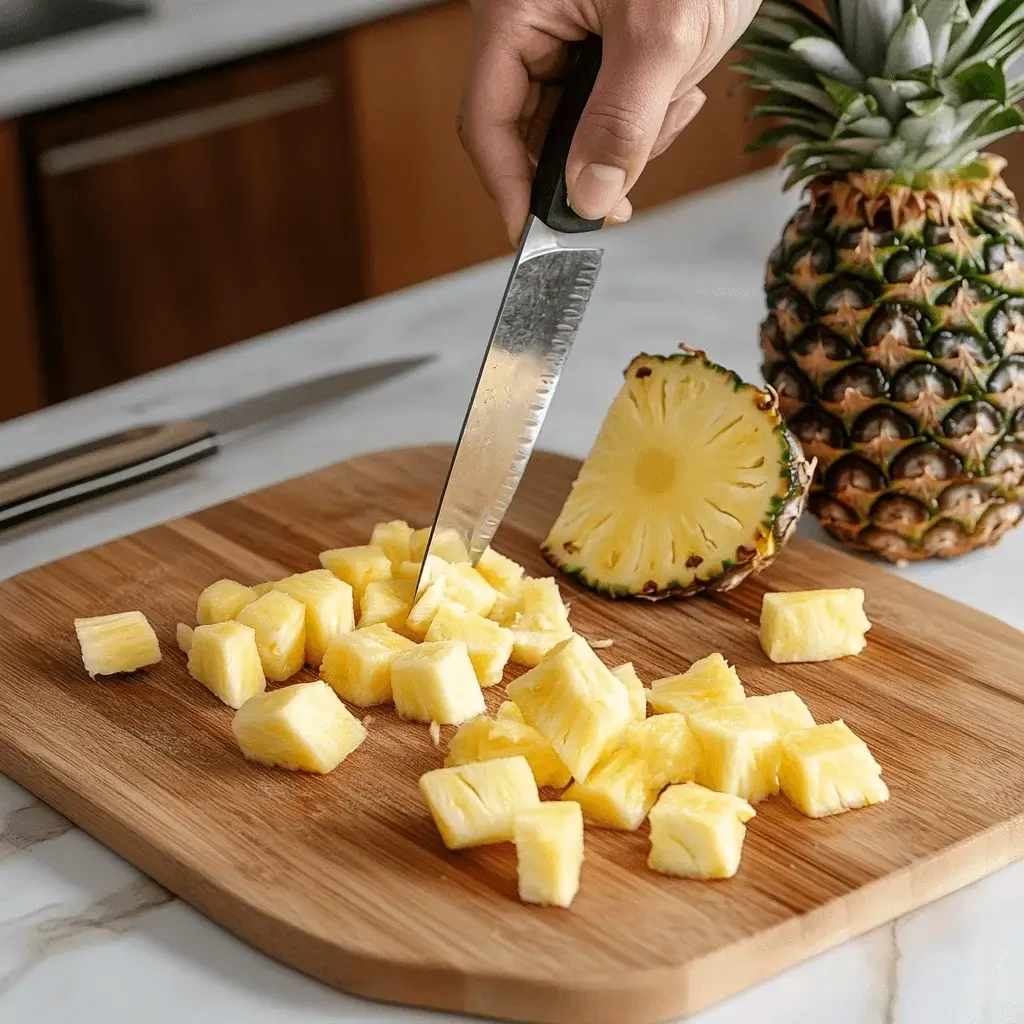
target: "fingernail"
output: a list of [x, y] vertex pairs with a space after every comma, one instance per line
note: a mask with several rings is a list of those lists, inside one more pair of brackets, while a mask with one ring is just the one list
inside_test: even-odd
[[584, 166], [572, 188], [571, 205], [576, 212], [586, 219], [598, 219], [607, 216], [616, 205], [621, 197], [625, 187], [626, 173], [623, 168], [597, 163], [592, 163]]

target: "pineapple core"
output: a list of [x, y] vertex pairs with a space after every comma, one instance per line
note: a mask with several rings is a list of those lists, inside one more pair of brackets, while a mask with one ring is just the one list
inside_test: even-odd
[[[502, 717], [492, 721], [485, 715], [478, 716], [463, 724], [450, 741], [445, 767], [520, 755], [526, 758], [534, 775], [538, 787], [564, 788], [570, 782], [570, 773], [551, 747], [537, 731], [523, 722], [521, 718]], [[519, 714], [513, 703], [509, 705]]]
[[231, 725], [238, 744], [246, 758], [266, 766], [322, 774], [329, 773], [363, 742], [367, 734], [362, 724], [345, 707], [326, 683], [318, 681], [296, 684], [253, 696], [235, 714]]
[[887, 801], [890, 794], [881, 777], [881, 770], [866, 744], [841, 721], [789, 733], [781, 738], [781, 761], [779, 776], [783, 793], [801, 812], [810, 817], [818, 818]]
[[411, 557], [411, 543], [414, 531], [405, 521], [399, 520], [376, 523], [371, 535], [370, 546], [381, 549], [393, 564], [409, 561]]
[[777, 792], [780, 751], [777, 730], [761, 716], [744, 705], [712, 708], [689, 715], [688, 723], [701, 749], [696, 780], [706, 788], [740, 797], [749, 803], [758, 802]]
[[461, 640], [466, 643], [471, 661], [481, 687], [490, 687], [502, 682], [504, 669], [512, 653], [513, 637], [510, 631], [487, 619], [449, 600], [443, 600], [425, 635], [425, 641]]
[[206, 625], [235, 619], [240, 611], [259, 596], [254, 589], [229, 579], [221, 579], [203, 590], [197, 602], [196, 620], [199, 625]]
[[646, 698], [655, 713], [675, 712], [689, 714], [709, 707], [738, 705], [745, 701], [745, 693], [735, 669], [729, 665], [721, 654], [715, 653], [695, 663], [683, 674], [656, 680]]
[[305, 632], [306, 610], [300, 602], [282, 592], [274, 590], [246, 606], [234, 620], [255, 630], [257, 645], [264, 672], [268, 680], [282, 682], [289, 679], [303, 667], [306, 650]]
[[363, 627], [383, 623], [397, 632], [403, 630], [412, 605], [415, 587], [415, 581], [398, 579], [371, 582], [365, 588], [361, 602], [359, 625]]
[[696, 779], [700, 757], [700, 747], [687, 721], [687, 716], [677, 713], [665, 713], [630, 725], [626, 730], [624, 744], [634, 750], [647, 764], [651, 785], [659, 791], [669, 785], [685, 783]]
[[320, 666], [329, 643], [336, 635], [350, 631], [354, 628], [354, 600], [351, 586], [341, 581], [327, 570], [317, 570], [291, 576], [277, 582], [274, 589], [288, 595], [305, 607], [305, 662], [315, 668]]
[[793, 731], [813, 727], [815, 723], [813, 716], [804, 701], [792, 690], [768, 695], [748, 697], [744, 705], [769, 722], [780, 736]]
[[194, 631], [188, 659], [188, 672], [199, 682], [230, 707], [238, 709], [249, 699], [266, 689], [266, 680], [257, 645], [255, 630], [238, 622], [224, 622], [196, 627]]
[[158, 639], [152, 627], [141, 611], [132, 611], [101, 616], [75, 619], [74, 626], [81, 650], [84, 667], [90, 677], [128, 673], [161, 662], [161, 656]]
[[458, 725], [486, 711], [485, 702], [465, 643], [461, 641], [442, 641], [423, 644], [398, 654], [392, 661], [391, 678], [394, 703], [398, 714], [403, 718], [427, 723], [436, 722], [442, 725]]
[[320, 668], [321, 678], [328, 683], [342, 699], [361, 706], [373, 706], [391, 702], [393, 698], [391, 680], [392, 663], [398, 654], [416, 648], [412, 641], [396, 633], [383, 623], [379, 623], [336, 636], [329, 645]]
[[435, 822], [446, 847], [453, 850], [512, 841], [516, 813], [525, 808], [539, 806], [540, 802], [536, 783], [526, 759], [520, 755], [506, 758], [433, 770], [423, 775], [419, 781], [420, 792]]
[[779, 663], [817, 662], [832, 660], [861, 653], [866, 645], [866, 634], [871, 625], [863, 610], [864, 592], [859, 588], [764, 594], [760, 625], [761, 647], [772, 662]]
[[517, 810], [513, 823], [513, 840], [516, 850], [519, 899], [525, 903], [568, 908], [579, 890], [580, 876], [584, 855], [584, 835], [582, 811], [578, 804], [570, 802], [550, 802]]
[[646, 691], [632, 663], [626, 663], [612, 669], [612, 674], [626, 686], [629, 696], [633, 718], [637, 721], [642, 721], [646, 718], [647, 700]]
[[574, 782], [563, 795], [562, 799], [579, 803], [586, 817], [596, 825], [624, 831], [634, 831], [640, 827], [657, 798], [658, 792], [652, 785], [646, 761], [633, 749], [626, 747], [614, 751], [598, 763], [588, 775], [585, 783]]
[[322, 552], [319, 557], [322, 566], [330, 571], [341, 580], [352, 587], [355, 601], [361, 603], [364, 591], [368, 583], [392, 578], [391, 561], [382, 549], [371, 545], [364, 545], [331, 550]]
[[647, 863], [650, 868], [664, 874], [697, 879], [721, 879], [734, 877], [739, 867], [746, 830], [745, 823], [756, 816], [754, 809], [741, 798], [711, 791], [694, 783], [668, 787], [649, 814], [651, 847]]

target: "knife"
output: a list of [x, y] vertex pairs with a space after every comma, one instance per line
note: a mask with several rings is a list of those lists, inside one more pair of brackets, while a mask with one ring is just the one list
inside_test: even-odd
[[92, 498], [165, 474], [213, 455], [223, 446], [277, 422], [305, 415], [322, 406], [411, 371], [432, 360], [434, 356], [419, 356], [366, 365], [282, 388], [214, 410], [197, 419], [182, 419], [135, 427], [26, 462], [0, 472], [0, 530]]
[[[564, 89], [545, 138], [532, 189], [530, 213], [449, 469], [424, 555], [423, 566], [442, 533], [457, 532], [474, 566], [494, 535], [514, 495], [530, 457], [564, 365], [592, 293], [604, 250], [585, 243], [587, 234], [602, 227], [603, 221], [583, 219], [568, 207], [565, 177], [566, 162], [576, 129], [591, 92], [601, 64], [601, 38], [592, 34], [570, 52]], [[422, 565], [415, 593], [423, 586], [424, 572]]]

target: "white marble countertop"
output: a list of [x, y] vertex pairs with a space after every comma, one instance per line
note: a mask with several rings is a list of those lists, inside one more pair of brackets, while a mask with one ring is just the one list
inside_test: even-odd
[[[454, 440], [507, 272], [503, 261], [345, 311], [0, 426], [0, 461], [13, 462], [79, 438], [161, 417], [191, 414], [289, 382], [394, 354], [437, 353], [440, 358], [423, 369], [293, 424], [239, 443], [174, 481], [0, 539], [0, 577], [362, 452], [394, 446]], [[352, 1024], [456, 1021], [443, 1015], [377, 1006], [338, 994], [254, 952], [166, 893], [16, 786], [0, 778], [0, 1021], [92, 1024], [168, 1024], [186, 1019], [192, 1024]], [[599, 286], [543, 431], [541, 446], [579, 456], [585, 454], [627, 361], [639, 350], [668, 351], [680, 340], [697, 345], [750, 379], [757, 379], [762, 263], [794, 204], [769, 174], [708, 194], [611, 233]], [[1024, 909], [1024, 866], [1019, 864], [691, 1018], [704, 1024], [994, 1024], [1024, 1022], [1024, 948], [1019, 939]], [[912, 567], [905, 574], [1024, 629], [1024, 529], [994, 549], [954, 563]]]

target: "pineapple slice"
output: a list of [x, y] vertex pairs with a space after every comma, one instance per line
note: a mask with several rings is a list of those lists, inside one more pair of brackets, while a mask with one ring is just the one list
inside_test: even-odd
[[274, 590], [243, 608], [234, 620], [255, 630], [257, 645], [264, 672], [268, 680], [282, 683], [294, 675], [304, 666], [306, 646], [305, 633], [306, 609], [300, 602], [284, 593]]
[[404, 718], [427, 723], [436, 722], [442, 725], [458, 725], [486, 711], [485, 702], [465, 643], [460, 641], [442, 641], [421, 645], [400, 653], [392, 660], [391, 677], [394, 703], [398, 714]]
[[538, 806], [540, 802], [536, 783], [526, 759], [519, 756], [432, 770], [419, 779], [419, 789], [447, 848], [453, 850], [512, 841], [515, 816], [521, 809]]
[[584, 853], [584, 835], [582, 811], [579, 805], [571, 802], [551, 802], [517, 810], [513, 822], [513, 840], [516, 850], [519, 899], [525, 903], [568, 908], [578, 892]]
[[522, 566], [488, 547], [483, 552], [476, 565], [476, 570], [490, 585], [502, 595], [518, 595], [526, 572]]
[[778, 775], [780, 756], [779, 740], [775, 727], [745, 705], [711, 708], [689, 715], [688, 722], [700, 748], [700, 760], [696, 780], [706, 788], [740, 797], [750, 803], [756, 803], [779, 791]]
[[659, 792], [652, 784], [646, 760], [630, 747], [622, 747], [604, 758], [589, 772], [585, 782], [573, 782], [561, 797], [565, 800], [578, 802], [587, 818], [595, 824], [616, 830], [635, 831], [640, 827], [657, 798]]
[[634, 750], [647, 764], [651, 786], [659, 791], [670, 785], [693, 781], [697, 778], [701, 751], [700, 746], [689, 725], [685, 715], [677, 713], [665, 713], [630, 725], [626, 730], [624, 744]]
[[646, 718], [647, 702], [647, 692], [632, 663], [626, 663], [612, 669], [612, 674], [626, 686], [629, 696], [633, 718], [637, 721], [642, 721]]
[[365, 627], [382, 623], [397, 631], [403, 630], [412, 606], [415, 587], [415, 582], [401, 579], [369, 582], [364, 591], [360, 607], [360, 626]]
[[526, 722], [540, 732], [579, 782], [584, 782], [601, 757], [616, 743], [632, 717], [628, 693], [581, 637], [574, 635], [551, 651], [540, 664], [508, 685], [507, 694], [517, 704]]
[[325, 551], [320, 554], [319, 558], [322, 566], [330, 571], [341, 580], [352, 587], [354, 598], [357, 603], [362, 601], [363, 593], [368, 583], [392, 578], [392, 569], [390, 560], [382, 549], [369, 545], [363, 545]]
[[466, 643], [480, 686], [486, 688], [502, 682], [504, 669], [513, 649], [512, 633], [480, 615], [468, 611], [459, 604], [444, 600], [425, 634], [425, 641], [460, 640]]
[[197, 600], [196, 620], [198, 625], [206, 625], [235, 619], [241, 610], [249, 604], [256, 600], [258, 596], [254, 589], [229, 579], [221, 579], [204, 589]]
[[735, 669], [729, 665], [721, 654], [715, 653], [696, 662], [683, 674], [656, 680], [646, 698], [655, 713], [677, 712], [687, 714], [709, 707], [738, 705], [745, 701], [745, 693]]
[[351, 586], [341, 581], [330, 572], [322, 569], [294, 575], [276, 582], [274, 589], [296, 599], [305, 608], [305, 662], [315, 668], [320, 666], [329, 643], [337, 634], [351, 631], [354, 627], [354, 609], [353, 592]]
[[370, 540], [370, 546], [381, 549], [393, 564], [409, 561], [411, 557], [411, 543], [414, 530], [404, 521], [398, 520], [377, 523], [374, 527]]
[[183, 653], [188, 654], [190, 650], [194, 631], [193, 628], [184, 623], [178, 623], [176, 626], [176, 640], [179, 650]]
[[650, 868], [661, 873], [685, 878], [721, 879], [734, 877], [739, 867], [746, 830], [745, 823], [755, 816], [755, 810], [739, 797], [711, 791], [694, 783], [668, 787], [649, 814], [651, 847], [647, 864]]
[[773, 663], [821, 662], [859, 654], [866, 646], [866, 634], [871, 625], [863, 610], [864, 594], [862, 589], [852, 588], [843, 590], [825, 590], [783, 593], [766, 593], [763, 599], [760, 624], [760, 639], [763, 650]]
[[434, 617], [440, 608], [446, 597], [447, 578], [443, 575], [424, 587], [412, 607], [406, 620], [404, 631], [410, 637], [418, 641], [424, 640]]
[[483, 577], [478, 571], [466, 562], [449, 564], [444, 573], [446, 597], [470, 611], [486, 617], [493, 607], [498, 597], [498, 593]]
[[446, 767], [519, 755], [524, 756], [530, 765], [538, 787], [564, 788], [570, 782], [570, 773], [551, 747], [537, 731], [523, 722], [509, 717], [492, 720], [483, 714], [463, 724], [450, 741], [448, 754], [445, 763]]
[[200, 626], [194, 630], [188, 661], [188, 670], [191, 676], [203, 685], [228, 706], [237, 709], [241, 708], [247, 700], [266, 690], [266, 677], [262, 666], [255, 633], [251, 627], [233, 621]]
[[420, 576], [421, 568], [423, 569], [423, 576], [422, 583], [424, 587], [441, 577], [447, 569], [450, 563], [435, 555], [431, 554], [427, 556], [425, 563], [418, 561], [405, 561], [394, 565], [393, 574], [396, 579], [407, 581], [415, 585]]
[[867, 746], [843, 721], [839, 721], [789, 733], [781, 738], [781, 762], [779, 773], [782, 792], [801, 812], [810, 817], [818, 818], [887, 801], [890, 793], [881, 777], [881, 769]]
[[161, 659], [159, 643], [154, 630], [142, 612], [132, 611], [100, 616], [74, 619], [74, 626], [81, 651], [84, 668], [93, 680], [98, 675], [111, 675], [135, 672], [139, 669], [159, 663]]
[[341, 698], [359, 706], [373, 706], [391, 702], [393, 698], [391, 679], [392, 662], [399, 654], [414, 649], [416, 645], [410, 640], [391, 630], [386, 624], [380, 623], [340, 634], [330, 643], [320, 668], [321, 678], [328, 683]]
[[813, 727], [815, 722], [809, 708], [793, 690], [768, 695], [747, 697], [744, 705], [769, 722], [780, 736], [793, 731]]
[[317, 681], [292, 685], [251, 697], [236, 713], [232, 725], [234, 736], [245, 757], [264, 766], [323, 774], [329, 773], [362, 743], [367, 735], [364, 727], [345, 707], [326, 683]]
[[[449, 528], [440, 530], [431, 549], [431, 554], [439, 557], [448, 562], [461, 562], [465, 563], [470, 561], [469, 553], [463, 540], [457, 531]], [[422, 561], [430, 538], [431, 528], [427, 527], [414, 532], [411, 539], [410, 548], [410, 558], [415, 561]]]

